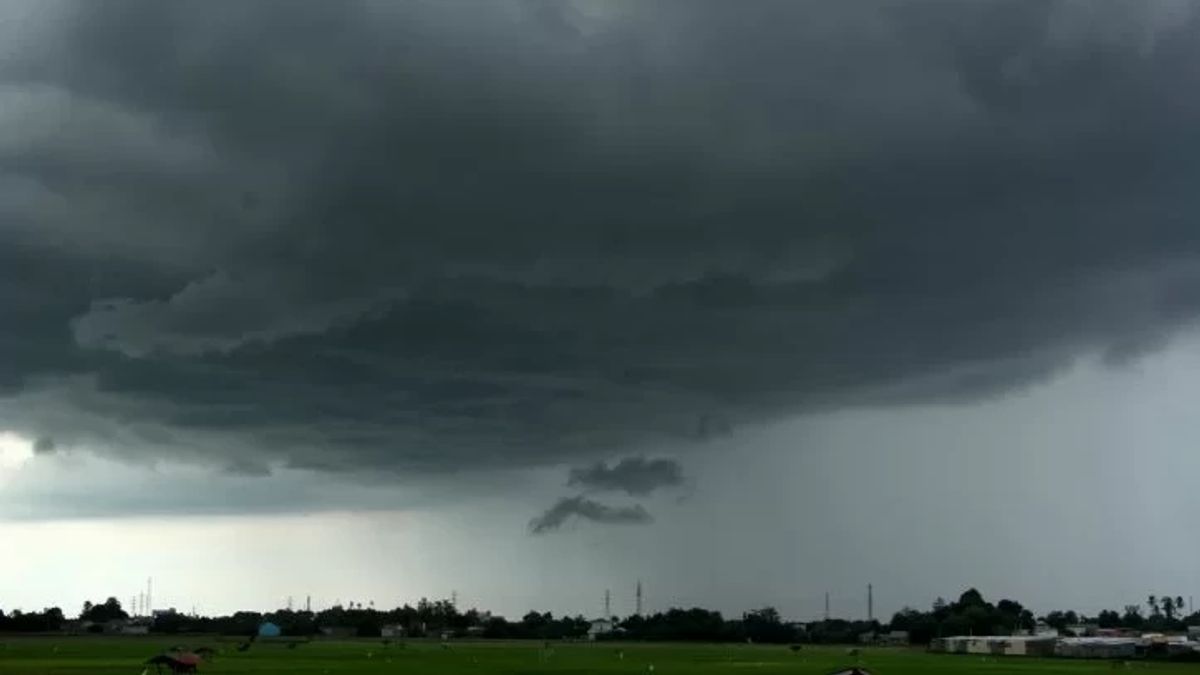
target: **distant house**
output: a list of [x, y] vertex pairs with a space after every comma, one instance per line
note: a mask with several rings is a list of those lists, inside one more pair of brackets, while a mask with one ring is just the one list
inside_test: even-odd
[[353, 627], [343, 626], [322, 626], [319, 630], [323, 636], [334, 638], [344, 638], [353, 637], [356, 635], [356, 631]]
[[598, 619], [592, 621], [588, 629], [587, 636], [589, 640], [595, 640], [599, 637], [613, 632], [616, 624], [610, 619]]
[[282, 630], [278, 625], [271, 622], [263, 622], [258, 628], [258, 636], [264, 638], [274, 638], [282, 636]]
[[121, 635], [148, 635], [150, 631], [150, 623], [146, 621], [135, 621], [128, 621], [119, 631]]
[[872, 644], [884, 646], [907, 646], [909, 643], [909, 633], [906, 631], [893, 631], [886, 633], [881, 633], [873, 631], [870, 631], [859, 634], [858, 639], [860, 644]]
[[399, 624], [389, 624], [381, 626], [381, 636], [385, 638], [400, 638], [406, 636], [406, 631], [405, 627]]
[[1059, 635], [1059, 630], [1049, 625], [1044, 620], [1038, 620], [1035, 626], [1034, 635], [1038, 637], [1055, 637]]

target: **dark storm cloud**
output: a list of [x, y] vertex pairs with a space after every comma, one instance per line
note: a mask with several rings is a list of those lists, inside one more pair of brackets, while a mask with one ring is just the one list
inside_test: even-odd
[[531, 520], [528, 527], [532, 534], [545, 534], [557, 530], [572, 518], [576, 518], [604, 524], [647, 524], [653, 521], [651, 515], [640, 505], [624, 506], [618, 507], [606, 505], [581, 496], [563, 498], [542, 514]]
[[628, 457], [611, 465], [601, 462], [585, 467], [570, 469], [567, 486], [588, 490], [607, 491], [623, 491], [633, 496], [644, 496], [650, 494], [659, 488], [680, 486], [683, 481], [683, 469], [677, 461], [663, 458], [649, 459], [642, 457]]
[[1152, 348], [1195, 320], [1200, 302], [1200, 243], [1194, 187], [1200, 155], [1197, 21], [1193, 3], [683, 3], [432, 3], [266, 1], [225, 5], [128, 1], [42, 3], [12, 37], [25, 46], [0, 58], [0, 258], [1, 423], [12, 429], [129, 457], [184, 458], [251, 474], [273, 466], [382, 474], [579, 462], [659, 443], [717, 437], [736, 425], [845, 406], [974, 401], [1048, 379], [1087, 354], [1117, 362]]

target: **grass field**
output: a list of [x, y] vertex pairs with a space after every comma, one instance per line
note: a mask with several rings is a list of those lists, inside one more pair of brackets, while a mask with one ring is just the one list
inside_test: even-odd
[[[275, 644], [257, 645], [245, 654], [234, 651], [232, 644], [194, 638], [108, 638], [0, 637], [0, 675], [139, 675], [147, 658], [172, 645], [213, 646], [223, 650], [212, 663], [202, 666], [200, 672], [221, 675], [281, 673], [351, 674], [394, 673], [441, 675], [521, 675], [541, 673], [600, 674], [642, 674], [667, 675], [762, 673], [824, 674], [856, 661], [842, 648], [809, 648], [793, 654], [784, 646], [708, 645], [555, 644], [545, 653], [539, 643], [455, 643], [449, 650], [435, 643], [412, 642], [401, 648], [376, 641], [314, 642], [291, 649]], [[857, 662], [877, 675], [973, 675], [1042, 674], [1082, 675], [1115, 672], [1112, 662], [928, 654], [916, 650], [864, 649]], [[1132, 662], [1127, 672], [1200, 673], [1197, 665]]]

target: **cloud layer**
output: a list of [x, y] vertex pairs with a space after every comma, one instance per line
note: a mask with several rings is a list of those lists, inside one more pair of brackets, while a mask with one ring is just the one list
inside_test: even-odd
[[232, 8], [138, 0], [93, 3], [40, 1], [4, 7], [18, 19], [0, 70], [0, 427], [133, 461], [173, 460], [254, 475], [275, 467], [376, 476], [567, 464], [714, 436], [728, 427], [840, 407], [973, 401], [1045, 380], [1086, 354], [1120, 363], [1163, 344], [1200, 311], [1200, 231], [1196, 228], [1198, 20], [1192, 2], [897, 3], [550, 3], [518, 0], [473, 4], [264, 0]]

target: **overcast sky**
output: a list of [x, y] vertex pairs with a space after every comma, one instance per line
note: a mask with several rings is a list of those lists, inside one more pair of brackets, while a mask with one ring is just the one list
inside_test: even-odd
[[839, 615], [865, 617], [865, 584], [875, 584], [878, 615], [978, 586], [988, 598], [1012, 597], [1038, 609], [1119, 607], [1153, 594], [1200, 595], [1194, 516], [1198, 512], [1200, 360], [1200, 202], [1200, 3], [1176, 0], [734, 2], [275, 0], [214, 2], [7, 0], [0, 12], [0, 543], [0, 609], [58, 604], [73, 613], [85, 598], [130, 597], [153, 575], [157, 605], [212, 611], [277, 608], [289, 597], [391, 604], [458, 593], [461, 603], [518, 615], [531, 608], [597, 615], [606, 587], [626, 614], [639, 578], [651, 609], [698, 604], [733, 613], [771, 603], [795, 619], [819, 616], [827, 590]]

